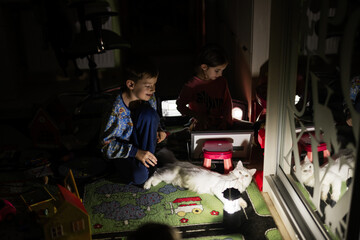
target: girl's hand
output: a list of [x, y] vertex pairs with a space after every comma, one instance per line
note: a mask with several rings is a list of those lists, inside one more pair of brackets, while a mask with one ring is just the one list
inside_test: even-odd
[[166, 132], [162, 131], [158, 131], [157, 134], [157, 143], [159, 143], [163, 141], [167, 136]]
[[157, 163], [157, 159], [151, 152], [138, 149], [138, 150], [135, 157], [136, 158], [141, 162], [143, 163], [145, 167], [149, 168], [150, 166], [148, 165], [155, 166]]
[[209, 120], [207, 116], [205, 115], [200, 115], [200, 114], [196, 116], [195, 119], [196, 120], [195, 125], [197, 130], [207, 130], [209, 126]]
[[225, 120], [221, 122], [218, 127], [219, 130], [224, 130], [228, 129], [228, 124]]

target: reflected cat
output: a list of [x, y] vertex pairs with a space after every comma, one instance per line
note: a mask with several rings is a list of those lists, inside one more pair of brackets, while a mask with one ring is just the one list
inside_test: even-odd
[[[329, 163], [319, 167], [319, 175], [321, 183], [321, 200], [326, 201], [329, 192], [331, 187], [331, 199], [336, 202], [340, 199], [342, 182], [346, 182], [350, 178], [353, 176], [354, 163], [353, 158], [345, 158], [342, 162], [340, 157], [338, 157], [331, 166]], [[301, 165], [301, 173], [302, 181], [305, 185], [310, 187], [314, 187], [315, 180], [314, 175], [314, 167], [312, 162], [306, 157]]]

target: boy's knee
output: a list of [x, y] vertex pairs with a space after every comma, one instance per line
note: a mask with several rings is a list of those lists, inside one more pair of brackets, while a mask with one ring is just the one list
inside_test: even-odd
[[133, 159], [136, 161], [135, 164], [134, 166], [133, 164], [133, 177], [132, 182], [136, 185], [141, 185], [145, 183], [148, 178], [149, 174], [149, 169], [144, 166], [140, 161]]
[[159, 121], [159, 117], [155, 109], [154, 109], [150, 107], [144, 107], [141, 112], [139, 118], [140, 118], [144, 121], [158, 122]]
[[148, 173], [146, 173], [146, 174], [134, 176], [133, 181], [134, 184], [137, 185], [141, 185], [145, 183], [148, 179]]

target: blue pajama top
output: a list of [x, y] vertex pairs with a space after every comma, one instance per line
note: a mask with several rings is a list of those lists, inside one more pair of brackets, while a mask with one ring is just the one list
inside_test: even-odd
[[[133, 131], [133, 123], [131, 117], [131, 113], [130, 109], [126, 106], [122, 98], [122, 90], [116, 98], [112, 106], [111, 112], [107, 116], [105, 124], [105, 128], [102, 135], [101, 142], [102, 147], [101, 150], [104, 155], [109, 159], [135, 157], [138, 149], [130, 142], [130, 138]], [[148, 101], [152, 108], [156, 110], [156, 99], [154, 94], [151, 99]]]

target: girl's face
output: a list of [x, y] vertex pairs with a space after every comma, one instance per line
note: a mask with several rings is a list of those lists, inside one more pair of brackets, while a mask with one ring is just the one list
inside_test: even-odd
[[201, 67], [203, 71], [204, 75], [204, 80], [214, 80], [218, 78], [219, 77], [221, 77], [224, 70], [227, 66], [229, 64], [225, 64], [214, 67], [209, 67], [205, 64], [202, 64]]
[[128, 86], [131, 91], [134, 98], [138, 100], [140, 100], [149, 101], [155, 92], [155, 86], [157, 81], [157, 77], [150, 78], [146, 77], [144, 77], [136, 82], [136, 83], [132, 81], [132, 83]]

